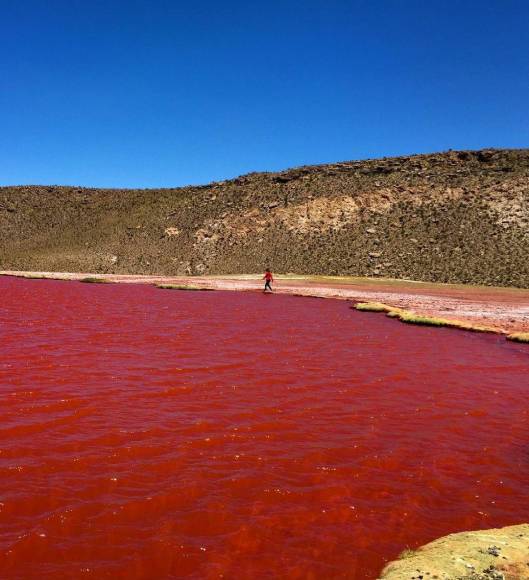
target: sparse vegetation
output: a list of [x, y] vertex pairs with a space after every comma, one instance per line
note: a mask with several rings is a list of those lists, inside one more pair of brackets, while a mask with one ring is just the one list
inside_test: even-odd
[[431, 326], [442, 327], [451, 326], [453, 322], [442, 319], [434, 317], [430, 317], [416, 314], [411, 312], [402, 312], [398, 317], [401, 321], [410, 324], [422, 325]]
[[376, 302], [370, 302], [368, 303], [360, 303], [356, 304], [354, 308], [360, 311], [379, 312], [384, 312], [388, 313], [395, 309], [391, 307], [382, 303]]
[[33, 274], [22, 272], [18, 273], [4, 273], [0, 274], [0, 276], [7, 277], [12, 277], [30, 279], [54, 279], [53, 276], [49, 276], [41, 274]]
[[100, 283], [98, 284], [110, 283], [108, 279], [93, 277], [84, 277], [86, 278], [82, 278], [78, 281], [85, 283]]
[[420, 315], [418, 315], [412, 312], [402, 311], [398, 316], [399, 320], [406, 323], [412, 324], [442, 327], [446, 327], [477, 332], [487, 332], [496, 333], [495, 329], [491, 328], [455, 320], [445, 319]]
[[417, 554], [417, 550], [412, 549], [408, 547], [405, 549], [399, 554], [398, 559], [400, 560], [410, 558], [416, 555]]
[[446, 327], [472, 331], [479, 332], [496, 332], [496, 329], [468, 323], [460, 321], [419, 315], [413, 312], [377, 302], [370, 303], [357, 303], [354, 308], [360, 311], [379, 312], [385, 312], [387, 316], [398, 319], [404, 323], [430, 326], [441, 327]]
[[208, 291], [213, 289], [208, 288], [202, 287], [189, 285], [167, 284], [157, 284], [156, 286], [161, 289], [177, 290], [194, 291]]

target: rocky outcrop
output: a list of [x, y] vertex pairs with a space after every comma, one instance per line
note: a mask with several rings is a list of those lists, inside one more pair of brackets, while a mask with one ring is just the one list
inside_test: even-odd
[[0, 269], [182, 275], [256, 272], [269, 263], [277, 272], [391, 277], [440, 282], [456, 282], [529, 287], [529, 150], [463, 151], [302, 167], [278, 173], [256, 173], [205, 186], [150, 190], [110, 190], [49, 186], [0, 187]]
[[423, 580], [428, 579], [461, 580], [529, 580], [529, 523], [496, 529], [452, 534], [430, 543], [416, 550], [406, 550], [399, 559], [387, 565], [379, 577], [383, 580]]

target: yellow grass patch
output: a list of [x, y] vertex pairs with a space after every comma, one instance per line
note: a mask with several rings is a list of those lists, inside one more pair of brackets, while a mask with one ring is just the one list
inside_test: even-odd
[[379, 302], [370, 302], [366, 303], [360, 303], [356, 304], [355, 308], [360, 311], [380, 312], [384, 312], [388, 313], [392, 311], [393, 307], [384, 304]]
[[369, 303], [358, 303], [355, 307], [358, 311], [385, 312], [387, 316], [398, 319], [404, 323], [430, 326], [441, 327], [446, 327], [481, 332], [498, 332], [492, 328], [472, 324], [467, 322], [420, 315], [413, 312], [377, 302], [371, 302]]
[[514, 333], [507, 336], [507, 339], [513, 341], [518, 342], [529, 343], [529, 333]]

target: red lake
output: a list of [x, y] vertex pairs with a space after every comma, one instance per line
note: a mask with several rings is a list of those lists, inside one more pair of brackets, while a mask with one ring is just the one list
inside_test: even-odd
[[353, 311], [348, 302], [254, 293], [168, 291], [141, 285], [108, 285], [1, 277], [0, 282], [0, 578], [375, 578], [385, 563], [403, 551], [452, 532], [529, 522], [529, 347], [506, 342], [503, 337], [405, 325], [382, 315]]

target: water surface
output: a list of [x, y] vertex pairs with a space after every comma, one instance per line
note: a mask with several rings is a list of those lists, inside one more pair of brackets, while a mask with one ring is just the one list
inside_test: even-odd
[[447, 533], [529, 521], [529, 424], [528, 419], [529, 349], [498, 337], [405, 325], [380, 315], [351, 311], [347, 302], [250, 293], [163, 291], [152, 287], [0, 278], [0, 578], [166, 578], [375, 578], [383, 565], [406, 547], [414, 547]]

